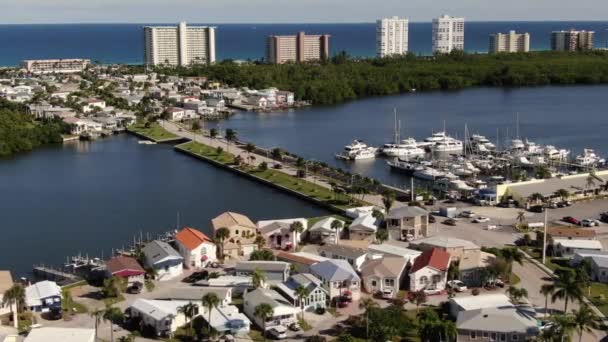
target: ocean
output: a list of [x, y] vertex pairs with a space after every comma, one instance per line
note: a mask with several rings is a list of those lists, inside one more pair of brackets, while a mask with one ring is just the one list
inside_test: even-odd
[[[42, 24], [38, 25], [0, 25], [0, 66], [15, 66], [25, 59], [66, 58], [87, 58], [104, 63], [142, 64], [143, 58], [143, 26], [152, 24]], [[273, 34], [293, 34], [301, 30], [313, 34], [327, 33], [331, 35], [330, 43], [331, 55], [344, 51], [353, 56], [368, 57], [375, 55], [375, 23], [355, 23], [351, 24], [208, 24], [217, 26], [217, 59], [258, 59], [264, 57], [267, 36]], [[595, 47], [606, 47], [608, 38], [608, 22], [468, 22], [465, 26], [465, 50], [472, 52], [487, 52], [490, 33], [514, 31], [531, 33], [531, 49], [536, 50], [545, 50], [550, 48], [550, 31], [574, 28], [595, 31]], [[420, 54], [431, 54], [431, 22], [409, 24], [409, 43], [410, 51]]]

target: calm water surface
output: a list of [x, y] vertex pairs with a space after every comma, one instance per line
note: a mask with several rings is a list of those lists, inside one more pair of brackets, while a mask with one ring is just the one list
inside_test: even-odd
[[181, 224], [190, 225], [209, 233], [210, 219], [227, 210], [244, 213], [254, 220], [275, 218], [320, 216], [328, 213], [315, 206], [173, 151], [169, 145], [139, 145], [136, 138], [126, 135], [121, 135], [91, 143], [81, 142], [67, 144], [63, 147], [42, 149], [13, 159], [0, 161], [0, 226], [2, 246], [0, 250], [0, 269], [11, 269], [16, 277], [29, 272], [34, 263], [61, 264], [67, 256], [82, 252], [93, 256], [109, 255], [112, 248], [119, 248], [141, 232], [159, 233], [174, 229], [179, 211]]

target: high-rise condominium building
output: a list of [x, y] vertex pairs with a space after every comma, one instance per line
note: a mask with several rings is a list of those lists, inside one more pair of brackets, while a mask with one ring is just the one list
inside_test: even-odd
[[185, 66], [196, 64], [209, 64], [215, 62], [216, 57], [215, 42], [215, 27], [197, 26], [188, 26], [185, 22], [181, 22], [178, 26], [156, 26], [144, 27], [145, 53], [145, 63], [148, 65], [160, 65], [164, 64], [178, 66], [176, 65]]
[[489, 53], [510, 52], [528, 52], [530, 47], [530, 37], [529, 33], [517, 33], [514, 31], [508, 31], [510, 32], [505, 34], [501, 33], [491, 34], [490, 36], [489, 49]]
[[376, 40], [377, 48], [377, 56], [382, 57], [405, 54], [408, 52], [408, 28], [409, 20], [395, 16], [390, 18], [385, 18], [377, 20]]
[[432, 39], [433, 53], [449, 53], [453, 50], [464, 50], [464, 18], [460, 18], [444, 15], [438, 18], [434, 18], [432, 24]]
[[572, 29], [568, 31], [556, 31], [552, 32], [551, 39], [551, 46], [552, 50], [559, 51], [571, 51], [588, 50], [593, 48], [594, 31], [580, 31]]
[[287, 36], [269, 36], [267, 43], [267, 61], [271, 63], [278, 64], [289, 62], [302, 62], [320, 60], [327, 60], [329, 57], [329, 35], [307, 35], [303, 32], [299, 32], [297, 35]]

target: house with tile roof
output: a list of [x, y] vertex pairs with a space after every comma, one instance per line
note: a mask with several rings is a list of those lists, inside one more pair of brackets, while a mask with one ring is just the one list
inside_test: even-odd
[[438, 248], [434, 248], [425, 251], [415, 259], [414, 263], [409, 271], [410, 283], [410, 291], [431, 290], [444, 290], [447, 282], [447, 274], [451, 259], [450, 254]]
[[407, 273], [406, 268], [409, 260], [401, 257], [380, 256], [369, 259], [362, 265], [361, 272], [362, 284], [366, 292], [373, 294], [377, 292], [392, 291], [393, 295], [399, 291], [404, 287], [404, 283]]
[[597, 234], [595, 230], [591, 229], [585, 229], [565, 227], [550, 227], [547, 231], [548, 235], [554, 239], [584, 240], [594, 240], [597, 238]]
[[172, 279], [181, 275], [183, 271], [183, 257], [167, 243], [159, 240], [154, 240], [145, 245], [142, 251], [144, 255], [146, 266], [155, 269], [157, 273], [157, 279], [162, 281]]
[[318, 255], [304, 252], [299, 252], [293, 253], [281, 251], [277, 251], [275, 254], [276, 260], [280, 261], [284, 261], [289, 263], [294, 266], [296, 271], [302, 273], [310, 272], [310, 266], [323, 261], [327, 260], [329, 259]]
[[106, 276], [109, 278], [116, 276], [117, 277], [126, 279], [128, 284], [131, 284], [135, 282], [139, 282], [143, 284], [145, 276], [145, 271], [143, 268], [135, 258], [123, 256], [116, 256], [106, 262]]
[[350, 295], [354, 301], [360, 299], [360, 292], [361, 280], [359, 276], [352, 267], [346, 260], [341, 260], [331, 259], [313, 265], [310, 267], [311, 273], [321, 280], [324, 287], [328, 292], [331, 300], [333, 300], [341, 296]]
[[246, 216], [232, 212], [225, 212], [211, 220], [212, 227], [215, 234], [219, 229], [224, 228], [228, 229], [230, 233], [228, 238], [223, 243], [223, 251], [225, 256], [232, 258], [247, 257], [258, 248], [255, 243], [255, 239], [258, 233], [257, 226]]
[[211, 263], [217, 261], [217, 251], [216, 246], [212, 239], [195, 228], [185, 227], [176, 234], [175, 238], [178, 251], [184, 260], [184, 266], [187, 268], [201, 268], [206, 267]]

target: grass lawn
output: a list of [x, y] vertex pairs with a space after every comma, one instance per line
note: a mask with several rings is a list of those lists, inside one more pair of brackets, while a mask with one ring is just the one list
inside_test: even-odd
[[[608, 284], [593, 282], [591, 286], [591, 294], [588, 298], [604, 315], [608, 315]], [[584, 291], [586, 295], [588, 293], [586, 287]]]
[[225, 151], [218, 154], [217, 149], [197, 142], [188, 142], [178, 146], [188, 151], [224, 164], [230, 164], [234, 163], [234, 155]]
[[156, 123], [151, 123], [147, 128], [142, 124], [137, 124], [131, 125], [128, 129], [131, 131], [145, 136], [156, 141], [161, 141], [161, 140], [177, 138], [178, 136], [174, 135], [174, 134], [167, 131], [158, 124]]

